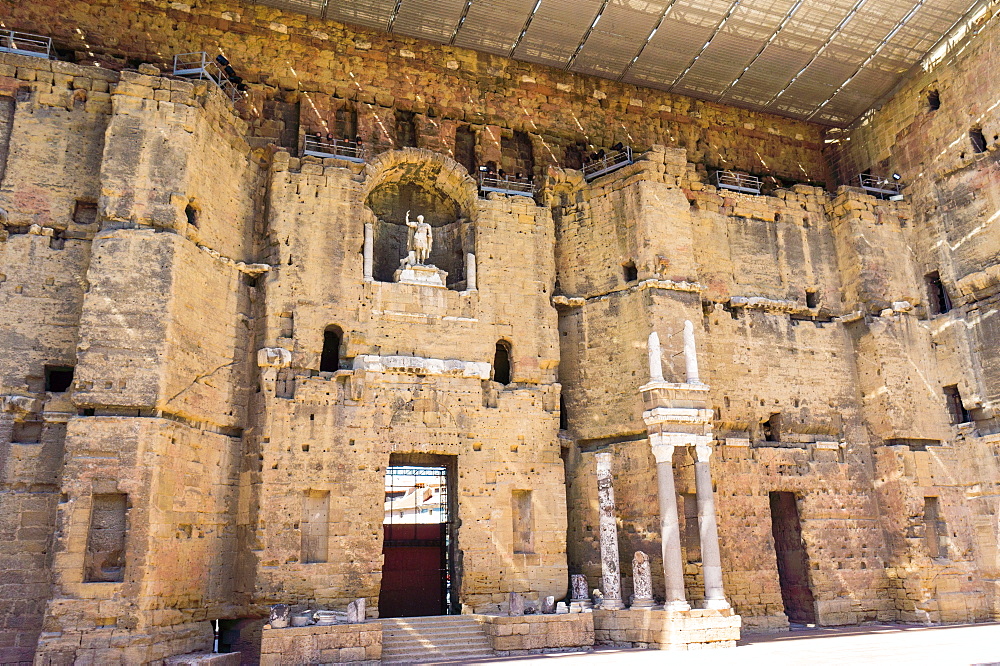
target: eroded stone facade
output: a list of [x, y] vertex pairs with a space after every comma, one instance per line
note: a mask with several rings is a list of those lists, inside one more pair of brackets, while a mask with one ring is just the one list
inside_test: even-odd
[[[383, 576], [384, 479], [389, 465], [433, 463], [450, 470], [450, 611], [501, 612], [513, 591], [533, 602], [568, 597], [570, 573], [601, 586], [596, 453], [611, 452], [624, 603], [632, 592], [631, 563], [637, 550], [650, 556], [654, 598], [664, 598], [656, 474], [639, 389], [649, 381], [646, 338], [659, 332], [665, 382], [685, 382], [682, 329], [691, 320], [712, 416], [711, 466], [726, 596], [748, 630], [783, 630], [791, 620], [833, 625], [870, 621], [943, 622], [986, 620], [1000, 614], [995, 396], [1000, 393], [995, 354], [998, 201], [996, 81], [986, 76], [999, 28], [992, 18], [953, 56], [914, 81], [841, 143], [825, 144], [818, 126], [240, 4], [212, 0], [201, 3], [29, 3], [5, 8], [14, 27], [52, 35], [77, 64], [0, 54], [0, 305], [4, 354], [0, 356], [0, 661], [143, 663], [213, 647], [212, 620], [222, 620], [252, 656], [269, 603], [340, 609], [360, 597], [377, 617]], [[677, 447], [674, 456], [687, 600], [703, 598], [693, 450]], [[227, 53], [252, 87], [235, 105], [213, 86], [165, 75], [166, 53], [202, 50]], [[442, 288], [392, 281], [406, 238], [404, 214], [425, 214], [436, 234], [430, 261], [450, 274]], [[573, 165], [582, 144], [586, 152], [622, 140], [635, 148], [636, 162], [588, 183]], [[305, 135], [334, 128], [364, 139], [364, 162], [301, 156]], [[535, 176], [536, 198], [479, 193], [474, 168], [489, 163]], [[865, 169], [904, 175], [905, 201], [887, 201], [843, 184]], [[760, 197], [717, 189], [708, 176], [720, 166], [771, 177]], [[941, 109], [915, 111], [931, 88], [940, 90]], [[966, 145], [970, 127], [988, 138], [982, 153]], [[500, 346], [509, 354], [509, 378], [498, 367]]]

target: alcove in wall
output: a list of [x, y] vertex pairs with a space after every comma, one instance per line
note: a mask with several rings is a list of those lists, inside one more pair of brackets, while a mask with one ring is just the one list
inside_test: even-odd
[[[396, 271], [407, 254], [408, 228], [406, 224], [407, 211], [412, 221], [420, 214], [432, 228], [433, 242], [428, 262], [447, 272], [446, 285], [449, 289], [462, 290], [466, 288], [466, 255], [475, 252], [475, 232], [468, 201], [464, 207], [447, 188], [461, 194], [466, 186], [472, 186], [472, 202], [475, 190], [465, 171], [457, 163], [442, 164], [429, 161], [398, 164], [384, 171], [366, 198], [365, 204], [374, 215], [373, 231], [372, 276], [376, 281], [393, 282]], [[446, 166], [451, 173], [442, 173]]]

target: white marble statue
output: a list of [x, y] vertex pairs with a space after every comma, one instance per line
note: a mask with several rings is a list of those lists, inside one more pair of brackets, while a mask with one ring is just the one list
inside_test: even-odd
[[407, 244], [407, 264], [427, 265], [433, 244], [433, 235], [431, 225], [425, 222], [423, 215], [417, 215], [416, 221], [410, 221], [410, 210], [406, 214], [406, 224], [409, 229]]

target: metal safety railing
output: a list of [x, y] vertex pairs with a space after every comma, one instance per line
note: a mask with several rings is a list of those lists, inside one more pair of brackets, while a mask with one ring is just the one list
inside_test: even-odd
[[492, 192], [496, 192], [504, 194], [533, 197], [536, 191], [535, 184], [525, 178], [521, 178], [506, 176], [500, 176], [487, 172], [479, 172], [479, 188], [481, 193]]
[[623, 150], [614, 152], [605, 156], [593, 159], [585, 164], [582, 169], [585, 180], [589, 181], [602, 175], [609, 173], [627, 165], [633, 163], [631, 147], [625, 147]]
[[714, 177], [715, 184], [718, 188], [750, 194], [757, 195], [761, 194], [762, 183], [762, 179], [756, 176], [729, 170], [720, 170], [715, 172]]
[[882, 177], [869, 174], [861, 174], [858, 176], [860, 185], [866, 192], [873, 194], [882, 198], [899, 196], [900, 192], [900, 184], [898, 180], [890, 177]]
[[365, 162], [365, 149], [363, 143], [340, 139], [327, 139], [312, 135], [305, 135], [303, 155], [325, 158], [335, 158], [358, 162]]
[[215, 59], [211, 59], [206, 52], [194, 52], [175, 55], [173, 63], [173, 75], [181, 77], [198, 80], [208, 80], [216, 84], [228, 98], [234, 101], [242, 95], [247, 88], [242, 82], [242, 78], [238, 77], [229, 65], [229, 61], [220, 55]]
[[51, 37], [9, 30], [0, 30], [0, 52], [4, 52], [47, 59], [52, 59], [52, 41]]

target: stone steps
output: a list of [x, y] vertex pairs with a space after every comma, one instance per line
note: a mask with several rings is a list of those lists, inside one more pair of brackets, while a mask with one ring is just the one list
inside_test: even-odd
[[480, 623], [473, 618], [462, 616], [434, 616], [430, 617], [381, 619], [383, 636], [382, 663], [411, 663], [453, 661], [482, 658], [493, 658], [495, 654]]

